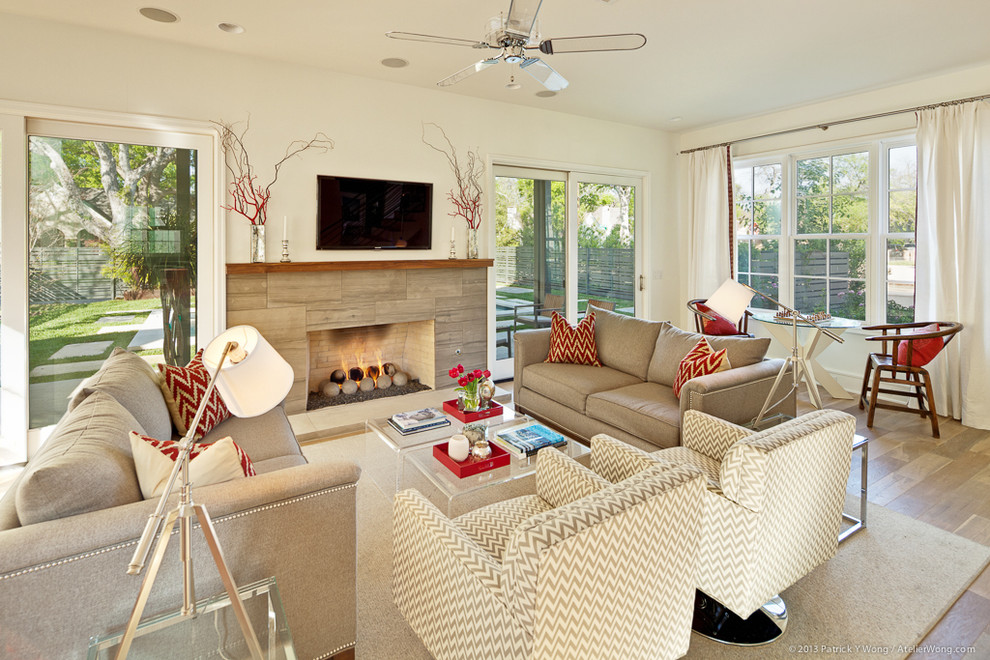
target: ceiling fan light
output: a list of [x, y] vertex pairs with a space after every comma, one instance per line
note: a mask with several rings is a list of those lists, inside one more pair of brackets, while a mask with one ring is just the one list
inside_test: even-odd
[[506, 89], [512, 90], [516, 90], [521, 89], [522, 85], [514, 80], [514, 76], [510, 76], [510, 81], [505, 85]]

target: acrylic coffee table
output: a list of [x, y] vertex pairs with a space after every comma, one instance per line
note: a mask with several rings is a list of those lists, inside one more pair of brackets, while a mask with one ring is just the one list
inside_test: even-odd
[[[536, 456], [520, 458], [511, 455], [509, 465], [460, 478], [433, 456], [433, 443], [412, 448], [403, 454], [399, 489], [415, 488], [451, 518], [488, 504], [522, 495], [535, 493], [535, 480]], [[558, 449], [579, 460], [590, 453], [590, 449], [579, 441], [569, 438], [566, 446]], [[531, 418], [521, 416], [508, 423], [490, 427], [489, 438], [493, 437], [498, 431], [532, 422]]]

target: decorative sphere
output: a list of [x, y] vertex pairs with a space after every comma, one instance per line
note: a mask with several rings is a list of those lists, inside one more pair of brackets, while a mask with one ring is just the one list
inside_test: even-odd
[[320, 382], [317, 387], [314, 391], [319, 393], [324, 391], [328, 383], [332, 383], [329, 379], [325, 379], [321, 381]]
[[331, 373], [330, 380], [335, 383], [340, 384], [344, 382], [347, 378], [346, 372], [342, 369], [336, 369]]
[[383, 372], [390, 377], [395, 375], [398, 370], [397, 366], [393, 363], [389, 362], [383, 363], [382, 370]]
[[376, 386], [380, 389], [384, 389], [390, 387], [392, 384], [392, 378], [386, 374], [382, 374], [377, 377], [376, 382]]
[[358, 390], [358, 383], [351, 379], [346, 379], [341, 386], [341, 390], [344, 394], [348, 394], [348, 395], [356, 393]]
[[331, 381], [324, 381], [324, 384], [321, 388], [322, 393], [326, 396], [331, 397], [335, 397], [340, 393], [341, 389], [340, 385]]
[[380, 373], [379, 367], [375, 365], [370, 365], [366, 370], [366, 376], [373, 378], [377, 378]]
[[399, 387], [406, 385], [408, 382], [408, 376], [405, 372], [397, 371], [392, 377], [392, 383]]
[[364, 370], [359, 367], [351, 367], [348, 374], [350, 379], [356, 382], [358, 382], [362, 380], [364, 376]]
[[359, 389], [364, 392], [370, 391], [375, 388], [375, 383], [374, 379], [370, 377], [366, 377], [360, 381], [359, 385]]

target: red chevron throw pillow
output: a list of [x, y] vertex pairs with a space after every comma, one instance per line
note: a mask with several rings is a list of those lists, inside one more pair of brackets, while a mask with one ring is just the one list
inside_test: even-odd
[[687, 381], [693, 378], [726, 370], [731, 368], [727, 355], [727, 349], [714, 351], [706, 339], [702, 338], [681, 361], [673, 385], [673, 392], [679, 399], [682, 388]]
[[[202, 349], [200, 349], [186, 367], [158, 364], [161, 373], [160, 386], [176, 429], [180, 435], [184, 436], [195, 417], [196, 413], [209, 384], [210, 376], [202, 360]], [[196, 438], [202, 437], [218, 424], [228, 418], [230, 414], [218, 391], [214, 388], [195, 433]]]
[[[250, 458], [229, 436], [209, 444], [197, 444], [190, 450], [190, 480], [199, 486], [227, 481], [235, 478], [255, 476], [256, 471]], [[158, 496], [163, 492], [175, 462], [179, 456], [179, 443], [171, 440], [159, 441], [132, 431], [130, 435], [131, 448], [139, 483], [145, 499]]]
[[598, 358], [597, 347], [595, 336], [595, 313], [588, 313], [576, 326], [572, 326], [556, 310], [552, 314], [549, 352], [545, 362], [570, 363], [597, 366], [602, 366]]

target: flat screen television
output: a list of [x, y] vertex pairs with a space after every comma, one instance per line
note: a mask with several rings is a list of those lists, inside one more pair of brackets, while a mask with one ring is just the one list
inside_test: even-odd
[[390, 181], [318, 175], [317, 250], [358, 249], [431, 249], [432, 192], [433, 185], [429, 183]]

